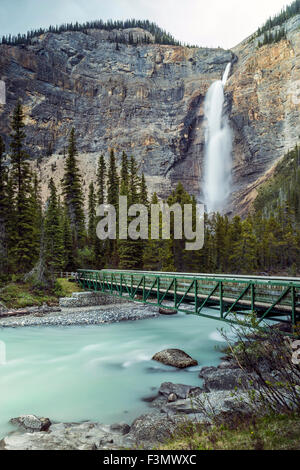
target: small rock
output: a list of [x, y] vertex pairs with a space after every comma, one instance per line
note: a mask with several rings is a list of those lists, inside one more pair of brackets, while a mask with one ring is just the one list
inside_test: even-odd
[[123, 435], [128, 434], [130, 431], [130, 427], [127, 423], [123, 422], [119, 423], [115, 423], [110, 426], [110, 428], [112, 431], [116, 431], [121, 433]]
[[152, 358], [154, 360], [163, 363], [163, 364], [179, 368], [185, 368], [198, 365], [198, 362], [183, 351], [178, 349], [166, 349], [155, 354]]
[[168, 397], [168, 402], [175, 402], [177, 399], [177, 397], [175, 393], [171, 393]]
[[240, 367], [237, 364], [232, 361], [224, 361], [219, 364], [218, 369], [237, 369]]
[[160, 307], [159, 309], [159, 313], [163, 315], [172, 315], [177, 314], [177, 311], [173, 309], [168, 309]]
[[36, 431], [47, 431], [51, 425], [51, 420], [50, 422], [49, 418], [38, 417], [34, 415], [23, 415], [21, 416], [16, 418], [12, 418], [10, 421], [11, 424], [20, 426], [21, 427], [29, 431], [35, 432]]

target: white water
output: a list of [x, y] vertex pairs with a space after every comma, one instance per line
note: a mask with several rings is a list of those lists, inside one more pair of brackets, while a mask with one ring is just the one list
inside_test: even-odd
[[[96, 326], [52, 327], [30, 327], [11, 329], [0, 329], [0, 339], [6, 343], [7, 359], [5, 364], [0, 366], [0, 438], [7, 434], [12, 428], [8, 423], [10, 418], [29, 413], [46, 416], [56, 421], [77, 422], [84, 420], [93, 420], [108, 424], [117, 421], [124, 421], [131, 423], [133, 419], [149, 409], [141, 397], [153, 395], [162, 382], [167, 381], [196, 385], [202, 385], [198, 375], [200, 367], [207, 365], [217, 365], [221, 354], [214, 349], [216, 345], [222, 346], [222, 338], [217, 329], [223, 327], [219, 321], [182, 314], [174, 316]], [[183, 349], [198, 360], [200, 366], [184, 370], [168, 367], [151, 360], [154, 353], [170, 347]]]
[[232, 159], [231, 155], [232, 151], [232, 136], [227, 117], [223, 115], [224, 95], [224, 90], [231, 68], [231, 63], [228, 63], [225, 70], [222, 80], [215, 81], [210, 87], [205, 98], [205, 109], [204, 109], [206, 121], [205, 148], [204, 188], [204, 196], [207, 212], [222, 212], [226, 205], [227, 200], [230, 193], [231, 177]]

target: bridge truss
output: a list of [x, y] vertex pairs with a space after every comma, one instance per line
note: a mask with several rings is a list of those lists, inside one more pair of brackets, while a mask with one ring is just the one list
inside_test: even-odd
[[265, 278], [239, 276], [171, 273], [156, 272], [104, 270], [77, 270], [77, 280], [83, 289], [96, 291], [147, 304], [170, 308], [174, 310], [227, 322], [236, 323], [238, 318], [255, 314], [259, 324], [265, 320], [291, 323], [295, 326], [300, 320], [300, 279], [286, 280], [278, 278]]

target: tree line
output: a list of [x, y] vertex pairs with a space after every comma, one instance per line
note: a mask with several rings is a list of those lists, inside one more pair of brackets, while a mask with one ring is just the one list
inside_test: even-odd
[[283, 39], [286, 39], [286, 31], [284, 27], [283, 27], [279, 29], [278, 29], [273, 33], [270, 31], [265, 32], [262, 41], [261, 41], [258, 42], [258, 48], [268, 44], [273, 44], [279, 42]]
[[[300, 13], [300, 0], [295, 0], [292, 4], [282, 9], [280, 13], [268, 19], [264, 25], [258, 29], [256, 33], [253, 37], [263, 36], [262, 40], [258, 42], [258, 47], [262, 47], [263, 45], [276, 43], [286, 38], [286, 30], [284, 24], [287, 20]], [[272, 33], [272, 29], [277, 27], [276, 31]]]
[[[140, 28], [149, 32], [154, 36], [156, 44], [175, 45], [182, 45], [171, 34], [162, 29], [154, 23], [147, 20], [140, 20], [130, 19], [123, 21], [117, 20], [115, 21], [111, 20], [105, 21], [101, 20], [90, 21], [83, 23], [66, 23], [61, 25], [51, 26], [47, 29], [41, 28], [29, 31], [25, 34], [11, 35], [2, 36], [1, 43], [11, 45], [28, 45], [32, 43], [32, 39], [46, 33], [54, 33], [59, 34], [70, 31], [71, 32], [82, 32], [87, 34], [89, 29], [94, 29], [110, 31], [117, 29], [121, 30], [131, 28]], [[149, 44], [149, 38], [145, 35], [144, 41]], [[131, 39], [130, 45], [134, 43], [133, 38]]]
[[259, 36], [265, 32], [269, 31], [276, 26], [280, 26], [295, 15], [300, 14], [300, 0], [295, 0], [294, 2], [282, 9], [280, 13], [275, 15], [274, 17], [270, 17], [265, 23], [263, 26], [258, 29], [257, 34]]

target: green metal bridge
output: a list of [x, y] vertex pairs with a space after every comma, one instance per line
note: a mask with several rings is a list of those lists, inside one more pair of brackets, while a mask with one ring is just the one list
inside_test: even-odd
[[297, 324], [300, 320], [300, 278], [289, 278], [254, 276], [253, 277], [229, 275], [174, 273], [138, 271], [102, 270], [78, 270], [76, 278], [81, 287], [88, 290], [92, 290], [152, 305], [170, 308], [186, 313], [233, 323], [237, 322], [238, 316], [244, 317], [255, 313], [259, 323], [268, 320]]

